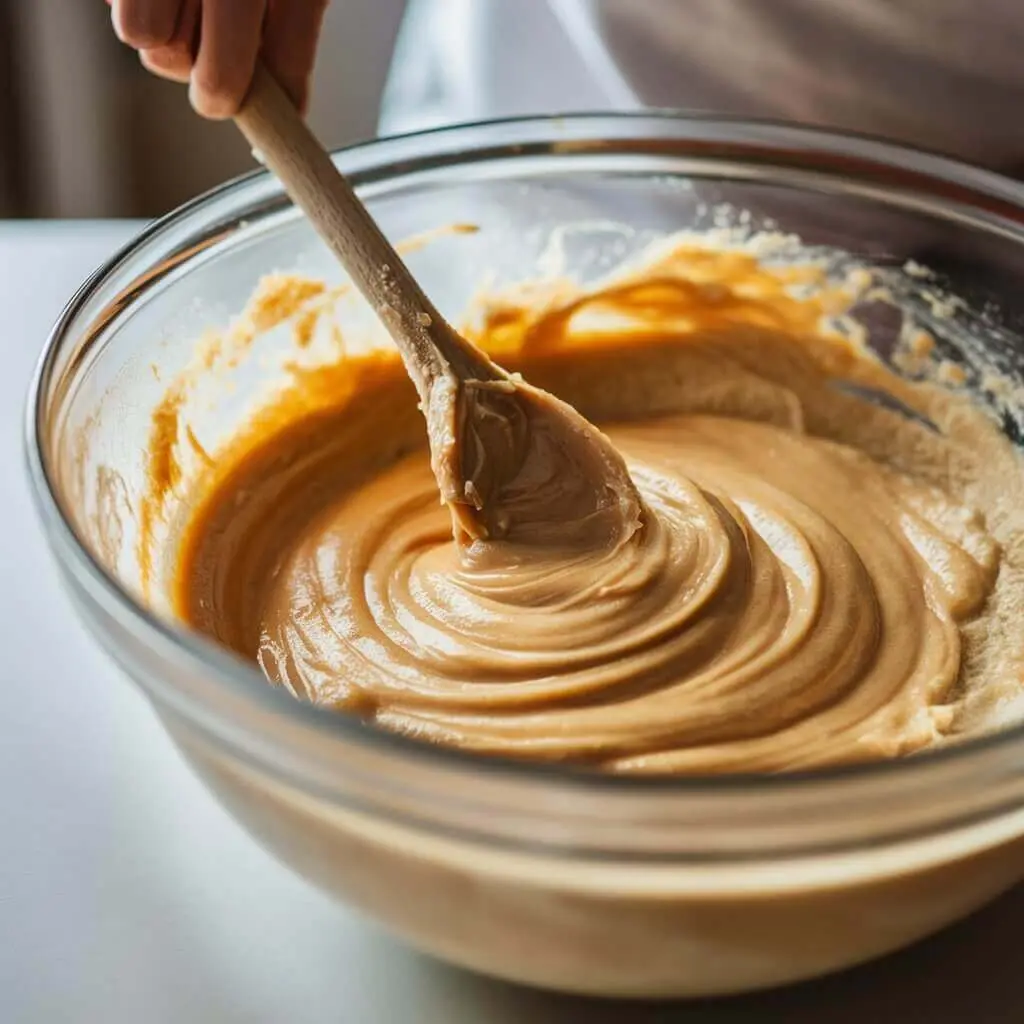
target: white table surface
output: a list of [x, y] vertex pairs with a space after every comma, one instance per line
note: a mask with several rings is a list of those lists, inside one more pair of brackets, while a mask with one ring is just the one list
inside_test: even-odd
[[76, 284], [134, 231], [134, 225], [106, 223], [0, 224], [0, 568], [0, 674], [4, 695], [0, 719], [0, 1020], [3, 1024], [239, 1022], [466, 1022], [740, 1022], [966, 1021], [975, 1024], [1024, 1020], [1024, 887], [960, 925], [905, 953], [832, 979], [759, 996], [701, 1004], [649, 1005], [599, 1003], [517, 989], [442, 966], [403, 948], [278, 865], [227, 817], [186, 769], [144, 702], [79, 629], [57, 584], [29, 501], [23, 464], [21, 419], [27, 380], [50, 325]]

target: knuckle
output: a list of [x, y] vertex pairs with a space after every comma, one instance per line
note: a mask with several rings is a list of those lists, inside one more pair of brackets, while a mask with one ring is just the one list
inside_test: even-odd
[[195, 69], [192, 74], [191, 85], [192, 102], [197, 112], [208, 118], [223, 119], [233, 116], [238, 110], [243, 100], [247, 83], [240, 82], [232, 76], [226, 76], [214, 69]]
[[152, 49], [144, 49], [139, 51], [139, 57], [142, 64], [147, 70], [161, 77], [178, 82], [187, 82], [191, 69], [191, 61], [186, 51], [172, 46]]

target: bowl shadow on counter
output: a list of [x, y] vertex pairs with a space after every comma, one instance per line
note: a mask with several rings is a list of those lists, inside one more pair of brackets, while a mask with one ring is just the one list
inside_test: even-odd
[[1024, 884], [958, 924], [906, 950], [856, 968], [811, 982], [739, 997], [678, 1002], [607, 1001], [546, 993], [480, 977], [412, 952], [390, 954], [428, 1019], [439, 1019], [457, 1007], [459, 1020], [477, 1020], [495, 1024], [565, 1024], [581, 1022], [588, 1024], [739, 1024], [750, 1021], [783, 1021], [789, 1024], [861, 1024], [868, 1019], [883, 1024], [921, 1020], [966, 1021], [976, 1024], [1014, 1020], [1022, 997], [1020, 938], [1024, 925]]

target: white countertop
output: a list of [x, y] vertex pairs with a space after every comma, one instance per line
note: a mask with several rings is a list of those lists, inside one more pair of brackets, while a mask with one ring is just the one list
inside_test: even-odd
[[964, 923], [906, 953], [826, 981], [755, 997], [696, 1005], [622, 1005], [543, 995], [467, 975], [410, 952], [283, 869], [242, 833], [186, 769], [146, 705], [78, 627], [58, 586], [28, 498], [22, 454], [22, 411], [28, 378], [52, 321], [79, 281], [132, 233], [133, 225], [105, 223], [0, 224], [0, 476], [5, 494], [0, 504], [0, 643], [4, 700], [0, 718], [0, 1021], [4, 1024], [116, 1024], [378, 1022], [523, 1022], [707, 1022], [776, 1021], [838, 1024], [929, 1019], [983, 1024], [1023, 1019], [1024, 887]]

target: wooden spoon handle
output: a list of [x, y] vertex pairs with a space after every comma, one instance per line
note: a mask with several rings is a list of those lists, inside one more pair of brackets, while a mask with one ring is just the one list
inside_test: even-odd
[[463, 339], [440, 315], [318, 140], [312, 133], [285, 92], [262, 64], [258, 64], [250, 91], [235, 121], [260, 159], [276, 174], [295, 203], [301, 208], [375, 311], [398, 345], [413, 379], [421, 389], [447, 370], [464, 379], [488, 379], [496, 376], [494, 364]]

